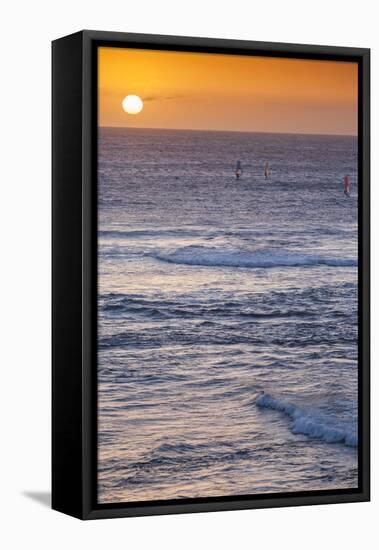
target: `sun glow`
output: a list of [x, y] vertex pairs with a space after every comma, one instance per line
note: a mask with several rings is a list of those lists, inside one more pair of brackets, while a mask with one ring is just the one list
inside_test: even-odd
[[[99, 91], [99, 125], [107, 127], [161, 128], [284, 133], [341, 134], [356, 135], [358, 116], [358, 66], [356, 62], [235, 55], [231, 55], [125, 48], [99, 47], [98, 87]], [[129, 96], [137, 97], [138, 109], [134, 108], [134, 99], [129, 109]]]
[[141, 98], [139, 96], [135, 95], [129, 95], [124, 98], [122, 102], [122, 106], [125, 112], [129, 114], [136, 114], [140, 113], [143, 108], [143, 102]]

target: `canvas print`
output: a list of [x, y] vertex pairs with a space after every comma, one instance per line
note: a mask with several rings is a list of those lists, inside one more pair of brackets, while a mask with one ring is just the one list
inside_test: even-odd
[[123, 503], [353, 489], [358, 487], [358, 122], [358, 63], [349, 62], [106, 47], [98, 47], [98, 449], [97, 479], [98, 503]]

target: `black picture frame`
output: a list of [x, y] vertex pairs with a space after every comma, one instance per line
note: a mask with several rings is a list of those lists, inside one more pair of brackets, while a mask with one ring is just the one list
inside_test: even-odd
[[[370, 49], [167, 36], [161, 36], [84, 30], [52, 42], [52, 96], [53, 222], [52, 279], [52, 508], [81, 519], [89, 519], [227, 510], [365, 501], [370, 499], [370, 206]], [[98, 46], [107, 46], [182, 51], [346, 61], [357, 61], [359, 69], [359, 135], [358, 140], [359, 220], [359, 382], [359, 487], [355, 489], [272, 494], [239, 497], [203, 498], [118, 504], [98, 504], [96, 496], [97, 450], [96, 348], [97, 300], [97, 199], [96, 192], [97, 158], [97, 51]]]

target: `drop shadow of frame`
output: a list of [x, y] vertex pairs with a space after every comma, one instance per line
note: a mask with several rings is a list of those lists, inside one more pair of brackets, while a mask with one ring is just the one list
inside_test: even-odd
[[43, 506], [51, 508], [51, 492], [49, 491], [24, 491], [23, 490], [22, 495], [32, 500], [33, 500]]

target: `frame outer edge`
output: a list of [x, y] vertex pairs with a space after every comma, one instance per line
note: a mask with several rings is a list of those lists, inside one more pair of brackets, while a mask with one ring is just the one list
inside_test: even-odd
[[81, 33], [75, 34], [52, 43], [52, 321], [52, 508], [75, 517], [82, 517], [82, 417], [81, 404], [83, 392], [83, 383], [81, 375], [82, 333], [82, 287], [81, 283], [82, 253], [81, 225], [82, 221], [81, 171], [82, 167], [82, 153], [80, 145], [82, 137], [82, 54]]
[[111, 41], [127, 43], [143, 43], [147, 45], [168, 46], [177, 46], [179, 50], [183, 47], [188, 46], [192, 46], [195, 48], [226, 48], [230, 50], [237, 49], [254, 50], [263, 54], [278, 51], [284, 54], [303, 54], [308, 57], [312, 55], [325, 56], [340, 56], [345, 57], [357, 56], [359, 57], [370, 51], [368, 48], [311, 44], [307, 45], [296, 43], [254, 41], [225, 38], [213, 38], [188, 36], [148, 34], [110, 31], [88, 30], [82, 31], [88, 40], [95, 41]]

